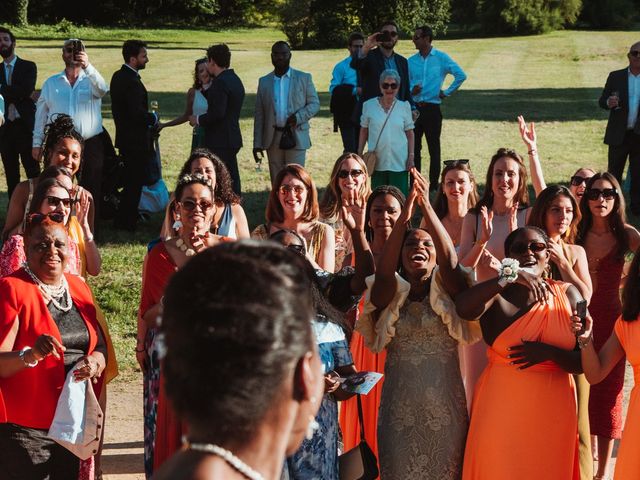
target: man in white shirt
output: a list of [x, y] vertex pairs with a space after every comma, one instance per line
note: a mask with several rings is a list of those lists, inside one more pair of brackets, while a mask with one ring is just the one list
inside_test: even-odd
[[65, 40], [62, 50], [62, 56], [65, 66], [64, 70], [46, 79], [36, 106], [36, 111], [32, 154], [35, 159], [39, 160], [42, 152], [45, 125], [58, 113], [68, 114], [73, 120], [75, 128], [84, 138], [83, 160], [79, 172], [80, 184], [92, 193], [97, 209], [100, 203], [103, 162], [105, 150], [101, 110], [102, 98], [109, 90], [108, 85], [95, 67], [90, 62], [82, 41], [77, 39]]
[[355, 31], [349, 36], [348, 45], [349, 56], [336, 64], [333, 70], [329, 90], [331, 97], [330, 109], [334, 117], [334, 133], [337, 126], [340, 130], [343, 144], [344, 152], [356, 152], [358, 147], [359, 125], [353, 120], [354, 109], [356, 105], [359, 87], [357, 72], [351, 65], [354, 57], [358, 55], [364, 44], [364, 34]]
[[[310, 74], [290, 68], [291, 53], [289, 45], [283, 41], [278, 41], [272, 46], [271, 55], [274, 71], [259, 79], [254, 115], [254, 159], [258, 160], [263, 150], [267, 150], [270, 174], [272, 183], [279, 172], [286, 164], [294, 163], [304, 166], [307, 149], [311, 146], [309, 131], [309, 120], [318, 113], [320, 106], [319, 99]], [[286, 125], [291, 128], [295, 144], [290, 148], [282, 149], [280, 141]]]
[[[420, 116], [415, 122], [415, 166], [420, 172], [421, 166], [421, 158], [422, 136], [426, 137], [430, 158], [429, 178], [431, 189], [436, 189], [439, 183], [441, 159], [440, 137], [442, 126], [442, 117], [440, 106], [442, 100], [455, 92], [466, 79], [466, 73], [445, 53], [432, 47], [433, 34], [432, 29], [426, 25], [416, 29], [413, 38], [414, 45], [419, 52], [408, 59], [411, 94]], [[448, 88], [442, 90], [443, 83], [448, 73], [455, 78]]]
[[640, 123], [638, 119], [640, 104], [640, 41], [631, 46], [627, 56], [629, 63], [628, 67], [610, 73], [598, 103], [603, 108], [609, 110], [609, 117], [603, 142], [609, 146], [608, 155], [608, 171], [614, 175], [621, 184], [622, 178], [627, 159], [629, 157], [629, 173], [631, 178], [630, 195], [630, 208], [633, 215], [640, 216]]

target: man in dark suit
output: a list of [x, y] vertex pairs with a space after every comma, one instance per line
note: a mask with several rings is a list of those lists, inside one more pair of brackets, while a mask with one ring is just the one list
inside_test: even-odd
[[241, 110], [245, 94], [245, 90], [241, 80], [230, 67], [231, 52], [226, 44], [219, 44], [209, 47], [207, 51], [208, 63], [208, 69], [213, 78], [211, 86], [207, 92], [208, 109], [206, 113], [199, 116], [191, 116], [190, 121], [191, 125], [199, 125], [205, 127], [205, 145], [224, 162], [229, 170], [233, 183], [233, 189], [236, 194], [241, 195], [241, 182], [237, 159], [237, 155], [243, 144], [239, 122]]
[[9, 199], [15, 187], [20, 181], [20, 160], [28, 178], [38, 177], [39, 172], [39, 164], [32, 156], [31, 152], [32, 132], [34, 127], [35, 111], [35, 104], [31, 97], [35, 89], [37, 74], [37, 68], [35, 63], [18, 58], [14, 52], [16, 43], [16, 39], [10, 30], [0, 27], [0, 54], [3, 58], [3, 62], [0, 68], [0, 95], [4, 96], [5, 108], [5, 123], [0, 129], [0, 153], [4, 167], [8, 190]]
[[636, 42], [630, 49], [627, 55], [629, 66], [623, 69], [611, 72], [609, 75], [599, 101], [599, 106], [610, 111], [604, 139], [604, 143], [609, 146], [607, 170], [611, 173], [622, 183], [622, 177], [627, 158], [629, 158], [629, 171], [631, 179], [630, 200], [630, 207], [633, 215], [640, 215], [640, 123], [638, 119], [640, 104], [640, 42]]
[[131, 231], [135, 230], [138, 217], [138, 208], [146, 170], [151, 161], [153, 153], [153, 135], [157, 119], [156, 114], [148, 112], [148, 101], [147, 92], [137, 71], [144, 69], [149, 60], [145, 43], [137, 40], [128, 40], [124, 42], [122, 51], [124, 62], [123, 66], [113, 74], [110, 87], [113, 116], [116, 128], [116, 138], [115, 145], [119, 150], [125, 166], [123, 193], [114, 225], [118, 228]]
[[401, 80], [397, 96], [398, 100], [413, 102], [410, 94], [408, 62], [406, 58], [394, 52], [394, 48], [398, 40], [398, 32], [397, 25], [392, 21], [387, 21], [381, 25], [380, 31], [368, 36], [359, 54], [352, 61], [351, 66], [359, 72], [362, 90], [357, 110], [357, 122], [359, 126], [362, 109], [362, 104], [366, 101], [380, 95], [380, 76], [385, 69], [397, 70]]

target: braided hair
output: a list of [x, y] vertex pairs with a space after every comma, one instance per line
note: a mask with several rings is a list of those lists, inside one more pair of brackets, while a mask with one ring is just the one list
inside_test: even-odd
[[71, 117], [65, 114], [57, 114], [52, 117], [51, 122], [46, 125], [44, 131], [43, 154], [44, 162], [45, 166], [48, 166], [50, 161], [50, 157], [55, 147], [60, 140], [66, 138], [70, 138], [75, 140], [80, 144], [82, 151], [84, 148], [84, 140], [81, 134], [76, 130]]

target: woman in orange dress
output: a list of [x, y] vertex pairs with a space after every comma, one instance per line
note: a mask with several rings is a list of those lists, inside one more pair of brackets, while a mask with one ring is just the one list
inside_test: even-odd
[[[365, 230], [376, 263], [381, 255], [383, 247], [403, 209], [406, 201], [404, 194], [397, 188], [392, 186], [380, 186], [373, 190], [367, 201], [366, 209]], [[378, 457], [377, 431], [378, 415], [384, 378], [382, 378], [367, 395], [361, 396], [366, 441]], [[374, 371], [383, 374], [386, 357], [386, 349], [377, 354], [366, 348], [363, 336], [354, 330], [350, 344], [350, 348], [355, 366], [358, 371]], [[345, 452], [360, 444], [360, 425], [357, 408], [357, 400], [353, 398], [342, 403], [339, 418]], [[359, 307], [360, 312], [362, 307], [362, 302]]]
[[572, 311], [582, 298], [575, 287], [566, 283], [542, 279], [549, 257], [548, 236], [536, 226], [515, 229], [505, 240], [504, 249], [507, 256], [501, 263], [499, 276], [481, 283], [456, 296], [456, 310], [461, 317], [469, 319], [480, 318], [483, 336], [488, 346], [488, 364], [476, 385], [466, 446], [463, 470], [463, 480], [551, 479], [566, 480], [579, 478], [577, 451], [577, 419], [574, 381], [570, 373], [581, 372], [579, 352], [575, 351], [576, 341], [572, 328]]
[[593, 320], [587, 316], [585, 333], [578, 339], [580, 343], [583, 369], [588, 381], [593, 384], [602, 381], [626, 355], [634, 370], [634, 387], [632, 391], [614, 473], [614, 480], [635, 480], [640, 478], [640, 457], [637, 451], [640, 440], [640, 395], [638, 391], [638, 384], [640, 380], [640, 320], [640, 272], [640, 250], [638, 250], [631, 265], [622, 296], [622, 315], [617, 319], [613, 332], [599, 352], [596, 352], [593, 342], [592, 330]]

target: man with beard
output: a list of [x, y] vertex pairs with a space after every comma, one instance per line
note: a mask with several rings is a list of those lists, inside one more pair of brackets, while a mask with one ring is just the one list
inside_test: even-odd
[[[271, 57], [274, 71], [260, 79], [255, 103], [254, 122], [254, 144], [253, 153], [256, 160], [266, 148], [272, 184], [279, 171], [287, 164], [294, 163], [304, 166], [306, 151], [311, 145], [309, 133], [309, 120], [318, 113], [320, 106], [319, 99], [310, 74], [290, 68], [291, 52], [289, 45], [283, 41], [278, 41], [272, 46]], [[296, 143], [292, 148], [282, 149], [280, 143], [285, 127], [290, 126]]]
[[153, 150], [153, 135], [158, 116], [148, 111], [148, 98], [146, 89], [141, 81], [138, 71], [144, 69], [149, 60], [146, 43], [138, 40], [128, 40], [124, 42], [122, 51], [124, 63], [121, 68], [113, 74], [110, 86], [113, 116], [116, 128], [116, 137], [115, 146], [119, 149], [124, 165], [124, 186], [121, 200], [114, 224], [116, 228], [132, 231], [136, 228], [140, 198], [144, 181], [145, 171], [152, 160]]
[[4, 60], [0, 71], [0, 93], [3, 97], [5, 102], [5, 123], [0, 129], [0, 153], [4, 167], [8, 190], [9, 199], [15, 187], [20, 181], [20, 160], [28, 178], [38, 177], [39, 171], [39, 165], [31, 156], [32, 133], [34, 125], [35, 105], [31, 97], [35, 87], [37, 75], [37, 68], [35, 63], [18, 58], [15, 54], [16, 39], [12, 32], [4, 27], [0, 27], [0, 54]]
[[[104, 79], [91, 63], [81, 40], [71, 39], [65, 41], [62, 50], [62, 58], [66, 69], [45, 80], [37, 104], [35, 124], [33, 135], [33, 158], [39, 161], [44, 137], [44, 127], [57, 113], [63, 113], [72, 117], [76, 130], [84, 137], [83, 157], [80, 174], [80, 184], [92, 193], [96, 209], [100, 203], [101, 193], [102, 169], [104, 161], [103, 125], [101, 112], [102, 98], [108, 91], [108, 87]], [[94, 218], [99, 218], [97, 210]]]

